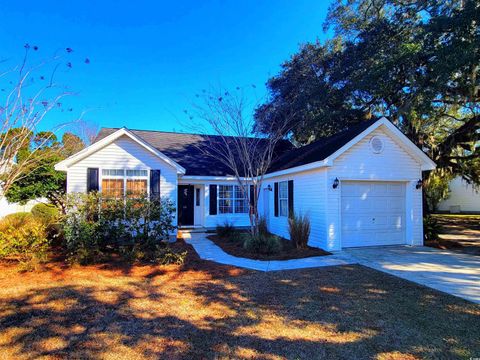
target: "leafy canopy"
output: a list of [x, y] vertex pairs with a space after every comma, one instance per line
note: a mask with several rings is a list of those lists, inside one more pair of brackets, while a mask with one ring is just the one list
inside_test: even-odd
[[33, 166], [22, 171], [22, 175], [12, 184], [5, 194], [8, 201], [24, 203], [30, 200], [41, 198], [46, 198], [53, 204], [57, 206], [62, 206], [62, 196], [65, 192], [66, 178], [66, 173], [54, 170], [55, 164], [85, 147], [84, 143], [77, 135], [70, 133], [65, 133], [62, 137], [62, 141], [58, 142], [56, 135], [49, 132], [39, 132], [31, 135], [29, 140], [33, 145], [26, 145], [23, 151], [17, 156], [32, 156], [36, 158]]
[[354, 123], [375, 117], [385, 116], [397, 125], [412, 141], [425, 150], [438, 166], [438, 171], [446, 179], [458, 174], [470, 182], [480, 184], [479, 160], [480, 156], [480, 83], [480, 4], [476, 1], [452, 1], [430, 0], [425, 1], [361, 0], [346, 0], [332, 3], [324, 28], [334, 30], [334, 38], [324, 43], [306, 44], [283, 65], [280, 73], [268, 81], [269, 100], [255, 111], [256, 128], [264, 131], [280, 120], [283, 109], [293, 108], [296, 115], [295, 126], [291, 134], [298, 143], [305, 144], [319, 137], [335, 133]]

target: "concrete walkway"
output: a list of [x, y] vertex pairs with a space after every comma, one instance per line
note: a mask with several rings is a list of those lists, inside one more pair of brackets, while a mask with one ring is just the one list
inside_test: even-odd
[[356, 259], [359, 264], [438, 290], [480, 304], [480, 257], [472, 255], [456, 253], [451, 251], [434, 249], [427, 247], [417, 247], [397, 246], [399, 247], [367, 248], [354, 248], [343, 251]]
[[312, 257], [300, 259], [284, 260], [274, 260], [270, 261], [249, 259], [236, 257], [228, 254], [206, 237], [206, 233], [193, 233], [189, 234], [184, 234], [183, 238], [188, 244], [192, 245], [201, 258], [223, 264], [261, 271], [273, 271], [320, 267], [352, 264], [357, 262], [347, 254], [324, 256]]
[[205, 233], [184, 234], [184, 239], [187, 243], [192, 245], [201, 258], [223, 264], [261, 271], [273, 271], [332, 266], [358, 264], [402, 278], [480, 304], [480, 257], [425, 247], [410, 247], [406, 246], [366, 248], [355, 248], [336, 253], [332, 255], [289, 260], [281, 260], [267, 261], [239, 258], [226, 253], [206, 237]]

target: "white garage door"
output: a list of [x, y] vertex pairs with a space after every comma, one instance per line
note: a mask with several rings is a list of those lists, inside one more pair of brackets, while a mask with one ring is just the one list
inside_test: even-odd
[[341, 221], [342, 229], [342, 247], [350, 247], [405, 244], [405, 187], [404, 183], [392, 182], [378, 182], [342, 181], [341, 186], [341, 209], [342, 217]]

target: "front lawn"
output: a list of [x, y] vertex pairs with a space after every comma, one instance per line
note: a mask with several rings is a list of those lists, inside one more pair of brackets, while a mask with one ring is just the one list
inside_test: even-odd
[[480, 355], [480, 306], [361, 266], [350, 266], [267, 273], [242, 270], [198, 260], [191, 249], [187, 264], [163, 266], [114, 264], [68, 267], [61, 263], [50, 263], [37, 272], [19, 273], [12, 265], [0, 264], [0, 355], [4, 359], [61, 358], [101, 358], [105, 359], [184, 358], [192, 359], [225, 358], [297, 359], [332, 358], [364, 359], [467, 358]]
[[[280, 251], [270, 254], [263, 254], [246, 249], [244, 246], [245, 237], [239, 236], [243, 233], [236, 232], [232, 236], [222, 237], [216, 234], [207, 237], [227, 253], [234, 256], [260, 260], [283, 260], [304, 258], [308, 257], [329, 255], [332, 254], [321, 249], [308, 246], [305, 248], [296, 248], [292, 242], [283, 238], [277, 237], [280, 244]], [[248, 235], [248, 232], [243, 234]]]

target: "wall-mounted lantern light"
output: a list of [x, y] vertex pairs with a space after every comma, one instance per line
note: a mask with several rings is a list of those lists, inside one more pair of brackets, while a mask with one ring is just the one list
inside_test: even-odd
[[416, 184], [416, 188], [417, 190], [421, 188], [423, 184], [423, 180], [421, 179], [419, 179]]
[[335, 178], [335, 179], [332, 186], [334, 188], [332, 189], [336, 189], [339, 185], [339, 181], [338, 178]]
[[271, 191], [272, 191], [272, 186], [269, 184], [266, 189], [266, 190]]

